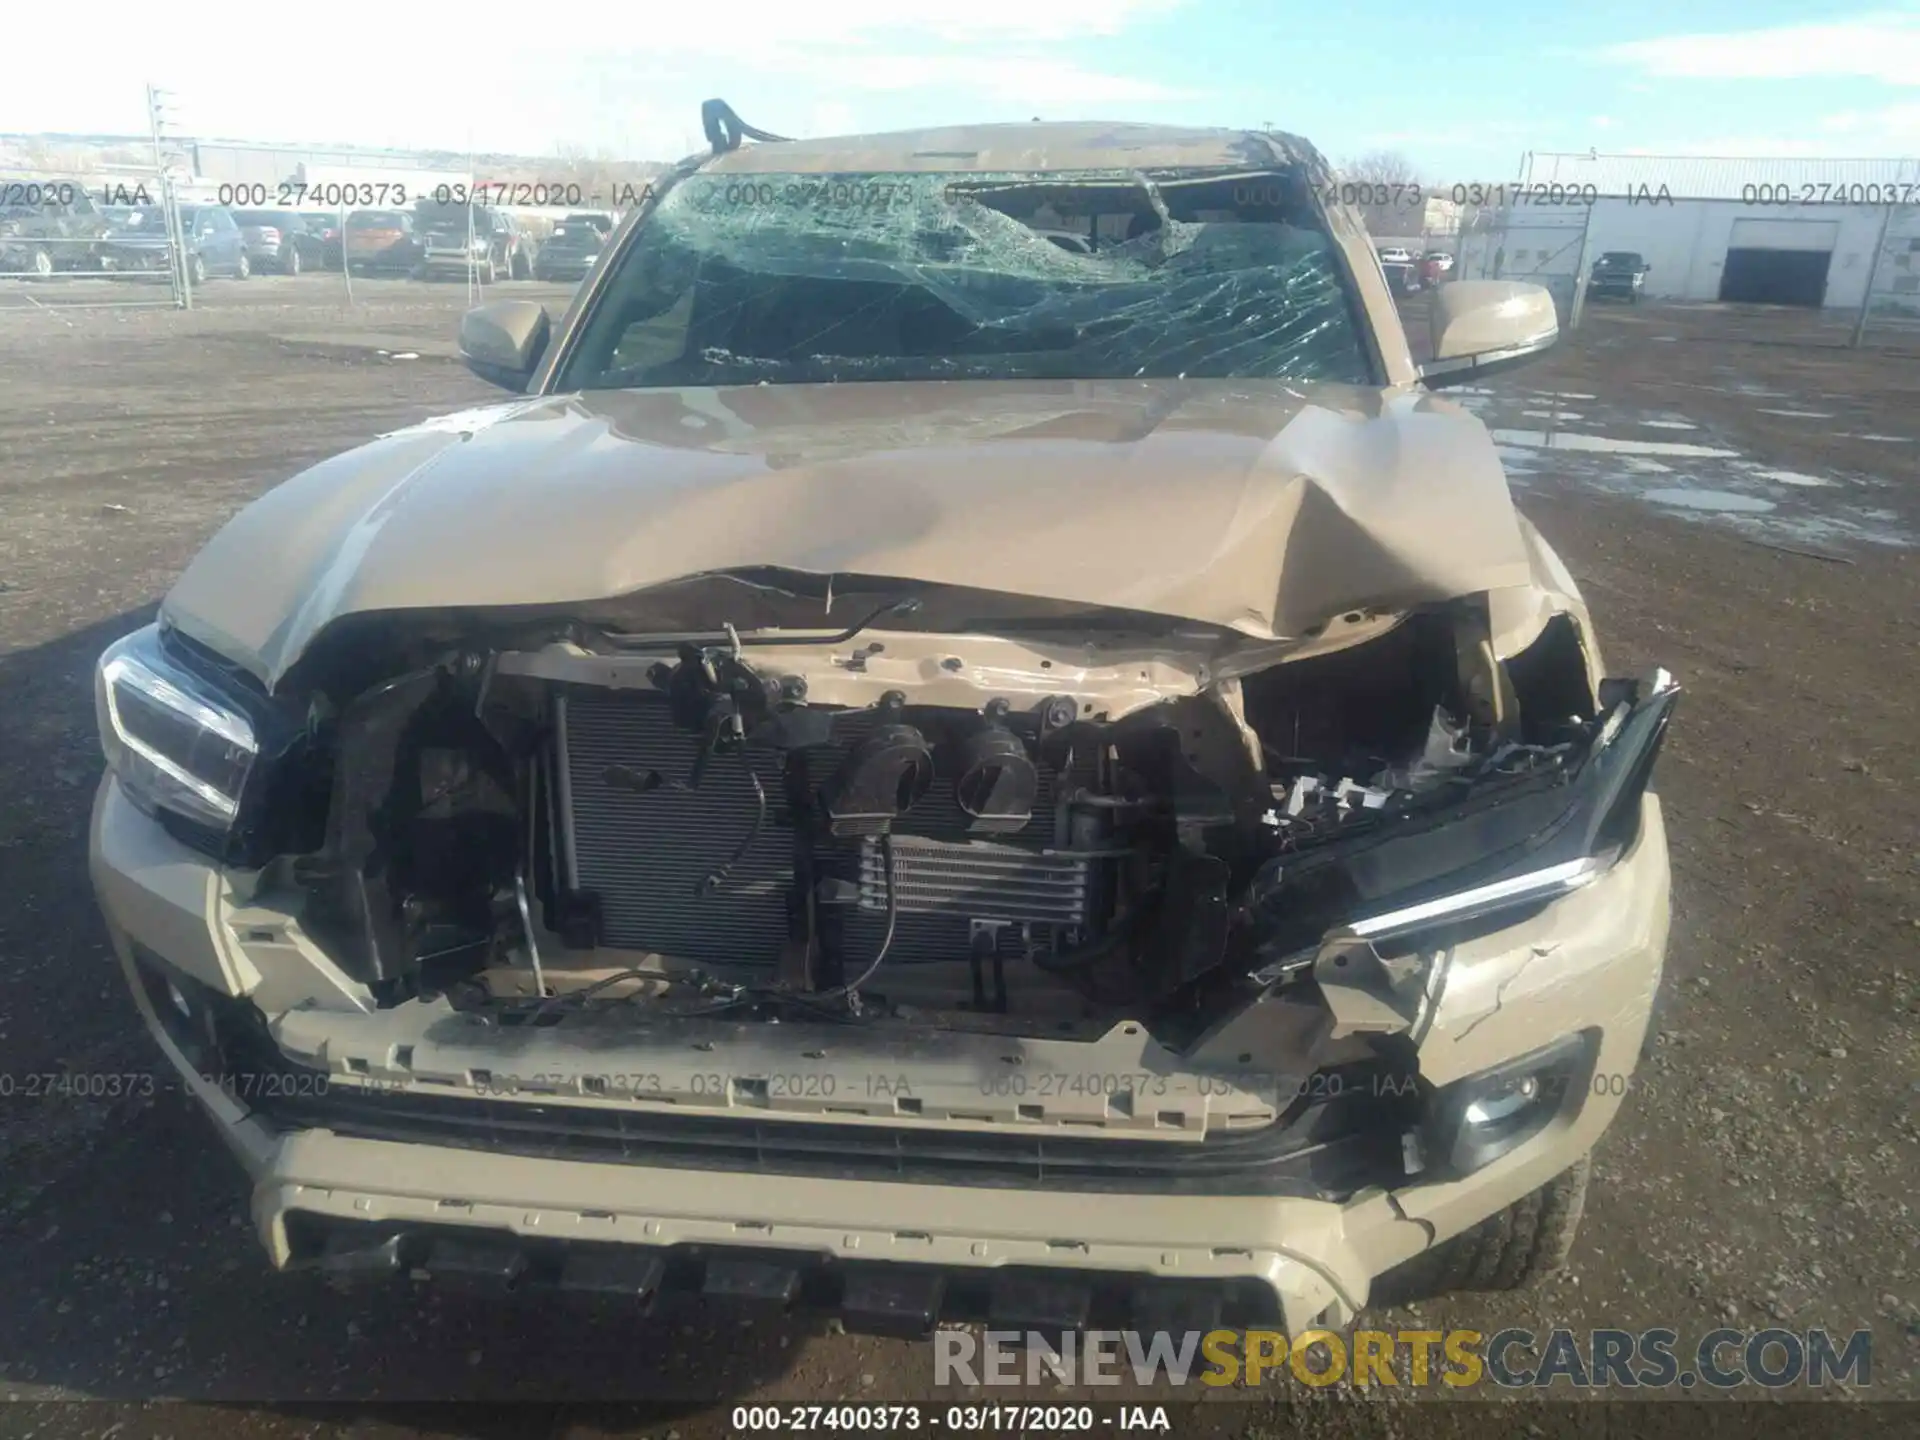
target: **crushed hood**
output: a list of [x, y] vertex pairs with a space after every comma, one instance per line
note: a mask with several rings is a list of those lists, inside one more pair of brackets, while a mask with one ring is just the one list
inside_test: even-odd
[[1530, 582], [1530, 556], [1492, 444], [1481, 423], [1450, 402], [1422, 393], [1274, 382], [1105, 381], [1044, 383], [874, 383], [602, 392], [524, 400], [440, 418], [384, 437], [306, 470], [243, 510], [206, 546], [165, 600], [165, 618], [275, 685], [328, 624], [350, 614], [429, 608], [533, 606], [607, 600], [701, 573], [753, 568], [892, 577], [1142, 612], [1224, 627], [1261, 640], [1290, 637], [1352, 608], [1392, 609]]

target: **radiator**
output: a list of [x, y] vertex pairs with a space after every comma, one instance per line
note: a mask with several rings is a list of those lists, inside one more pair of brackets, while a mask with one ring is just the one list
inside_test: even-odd
[[[568, 885], [598, 896], [602, 943], [706, 962], [773, 966], [787, 938], [795, 839], [786, 811], [781, 752], [756, 749], [710, 759], [698, 790], [687, 790], [700, 739], [674, 725], [663, 697], [574, 691], [556, 699], [556, 760], [562, 778], [559, 819]], [[899, 915], [890, 963], [966, 959], [980, 920], [996, 933], [1011, 925], [1026, 942], [1052, 948], [1060, 933], [1088, 925], [1095, 877], [1088, 859], [1039, 854], [1054, 843], [1056, 780], [1043, 766], [1032, 820], [1024, 830], [985, 841], [968, 838], [968, 822], [944, 776], [893, 830], [894, 896]], [[845, 961], [856, 966], [877, 947], [885, 927], [886, 887], [879, 842], [871, 838], [818, 842], [813, 857], [818, 874], [846, 880], [859, 901], [844, 914]], [[767, 815], [756, 838], [716, 890], [700, 893], [701, 879], [724, 866], [754, 825], [756, 777], [767, 796]], [[814, 784], [832, 773], [865, 724], [865, 716], [850, 721], [838, 744], [809, 752]], [[656, 771], [664, 783], [642, 794], [607, 779], [614, 766], [641, 777]]]

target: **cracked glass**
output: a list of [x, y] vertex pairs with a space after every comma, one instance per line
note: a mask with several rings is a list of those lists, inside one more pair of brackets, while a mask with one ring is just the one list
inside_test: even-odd
[[692, 175], [668, 189], [627, 246], [561, 377], [560, 389], [946, 379], [1256, 378], [1372, 383], [1355, 297], [1304, 183], [1291, 171], [966, 173]]

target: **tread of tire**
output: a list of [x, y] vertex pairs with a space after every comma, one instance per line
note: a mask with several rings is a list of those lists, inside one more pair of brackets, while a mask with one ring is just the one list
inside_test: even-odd
[[1527, 1196], [1403, 1265], [1382, 1280], [1378, 1288], [1381, 1303], [1399, 1303], [1461, 1290], [1507, 1290], [1520, 1288], [1563, 1267], [1570, 1251], [1583, 1213], [1590, 1172], [1590, 1157], [1583, 1156], [1572, 1167]]

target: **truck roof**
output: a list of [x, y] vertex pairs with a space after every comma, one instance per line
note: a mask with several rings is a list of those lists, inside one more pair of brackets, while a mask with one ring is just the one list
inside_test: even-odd
[[1179, 127], [1113, 122], [1037, 122], [961, 126], [750, 144], [717, 156], [705, 167], [708, 173], [832, 173], [1098, 170], [1112, 168], [1264, 168], [1301, 163], [1322, 170], [1326, 164], [1315, 148], [1302, 138], [1281, 132]]

